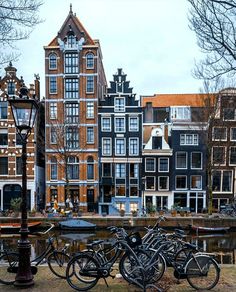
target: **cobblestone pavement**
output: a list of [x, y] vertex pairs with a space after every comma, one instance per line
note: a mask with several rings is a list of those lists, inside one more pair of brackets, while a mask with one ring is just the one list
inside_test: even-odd
[[[6, 292], [23, 290], [29, 292], [64, 292], [75, 291], [67, 284], [66, 280], [64, 280], [57, 278], [50, 272], [49, 268], [45, 266], [46, 267], [39, 267], [38, 273], [34, 276], [35, 284], [33, 287], [25, 289], [19, 289], [13, 286], [0, 285], [0, 291]], [[236, 266], [230, 265], [225, 265], [222, 267], [220, 280], [217, 286], [211, 291], [218, 292], [236, 291]], [[108, 280], [109, 286], [107, 289], [105, 282], [101, 279], [98, 283], [96, 287], [90, 290], [92, 292], [140, 292], [141, 290], [131, 285], [129, 285], [121, 278], [115, 278], [113, 281], [110, 277]], [[183, 280], [178, 285], [172, 274], [172, 270], [168, 269], [162, 280], [159, 284], [164, 291], [173, 292], [185, 292], [196, 291], [188, 285], [187, 281]]]

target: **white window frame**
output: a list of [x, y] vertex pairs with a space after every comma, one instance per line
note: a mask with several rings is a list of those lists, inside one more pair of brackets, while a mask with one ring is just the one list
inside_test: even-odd
[[[146, 176], [145, 185], [145, 190], [148, 191], [155, 191], [156, 189], [156, 176], [148, 176], [150, 175]], [[154, 178], [154, 188], [152, 189], [147, 189], [147, 178], [150, 177]]]
[[[169, 176], [158, 176], [158, 190], [161, 191], [169, 191]], [[167, 178], [167, 189], [161, 189], [160, 186], [160, 178], [163, 178], [161, 177]]]
[[[180, 134], [180, 145], [183, 146], [194, 146], [199, 145], [199, 135], [197, 134]], [[191, 136], [190, 135], [192, 136], [192, 143], [187, 143], [187, 136]]]
[[[145, 160], [145, 172], [156, 172], [156, 158], [150, 157], [146, 157]], [[147, 159], [152, 159], [154, 162], [154, 170], [150, 171], [151, 170], [147, 170]]]
[[[49, 70], [57, 70], [57, 54], [53, 52], [49, 54], [48, 61]], [[50, 61], [51, 56], [53, 56], [53, 54], [56, 58], [56, 66], [55, 67], [51, 67], [51, 61], [50, 63], [51, 59]]]
[[[224, 116], [224, 111], [223, 114], [223, 120], [226, 121], [236, 121], [236, 110], [234, 107], [234, 119], [225, 119]], [[230, 108], [224, 108], [224, 110], [228, 109]]]
[[[89, 52], [86, 54], [86, 69], [94, 69], [94, 64], [95, 62], [94, 61], [95, 57], [93, 53]], [[92, 66], [88, 66], [88, 56], [91, 55], [93, 56], [93, 61], [92, 64], [93, 62]]]
[[[139, 164], [137, 163], [130, 163], [129, 166], [129, 170], [130, 178], [134, 179], [138, 179], [139, 177]], [[135, 166], [134, 167], [134, 176], [135, 177], [131, 176], [131, 165]], [[135, 176], [135, 167], [137, 167], [137, 176]]]
[[[112, 177], [112, 163], [107, 162], [103, 162], [102, 165], [102, 176], [106, 178]], [[104, 176], [104, 164], [109, 164], [110, 166], [110, 174], [108, 176]]]
[[235, 166], [236, 164], [235, 162], [235, 164], [231, 164], [230, 162], [231, 152], [231, 148], [235, 148], [236, 150], [236, 146], [230, 146], [229, 153], [229, 166]]
[[55, 140], [58, 140], [56, 139], [57, 137], [57, 132], [55, 128], [54, 127], [50, 127], [50, 144], [57, 144], [57, 141], [54, 142], [52, 139], [53, 135], [52, 134], [52, 130], [55, 130]]
[[[129, 155], [132, 156], [138, 156], [139, 154], [139, 138], [134, 137], [130, 137], [132, 138], [129, 138]], [[137, 142], [137, 153], [131, 153], [131, 140], [136, 140]]]
[[[115, 97], [114, 100], [114, 111], [117, 112], [125, 112], [125, 98], [123, 97]], [[119, 100], [122, 99], [124, 102], [124, 106], [122, 107], [116, 105], [116, 101]]]
[[[130, 116], [129, 119], [129, 131], [134, 132], [138, 132], [139, 130], [139, 117], [135, 116]], [[136, 119], [137, 123], [137, 127], [132, 129], [131, 126], [131, 119]]]
[[[191, 119], [191, 110], [190, 106], [171, 106], [171, 120], [179, 120], [190, 121]], [[183, 112], [182, 117], [179, 117], [181, 109]], [[185, 116], [185, 110], [188, 114], [186, 118]]]
[[[187, 152], [183, 151], [177, 151], [175, 157], [175, 165], [176, 169], [187, 169], [188, 167], [188, 157]], [[177, 154], [179, 153], [185, 153], [186, 161], [186, 166], [184, 167], [178, 167], [177, 164]]]
[[[121, 179], [125, 179], [126, 177], [126, 164], [124, 163], [115, 163], [115, 178], [118, 179], [116, 178]], [[124, 166], [124, 176], [117, 176], [117, 168], [118, 164], [120, 167], [121, 165]]]
[[[108, 137], [104, 137], [103, 139], [102, 137], [102, 155], [105, 156], [111, 156], [112, 154], [112, 139]], [[104, 151], [104, 142], [105, 140], [109, 140], [110, 142], [110, 149], [109, 154], [105, 154]]]
[[230, 141], [236, 141], [236, 139], [232, 139], [232, 136], [233, 130], [234, 128], [236, 132], [236, 127], [231, 127], [230, 130]]
[[[187, 180], [187, 176], [185, 175], [176, 175], [175, 178], [175, 189], [178, 190], [187, 190], [188, 188]], [[180, 177], [185, 177], [185, 183], [186, 187], [184, 188], [177, 188], [177, 178]]]
[[[197, 174], [195, 175], [191, 175], [190, 178], [190, 190], [202, 190], [202, 176]], [[193, 188], [192, 185], [192, 177], [200, 177], [200, 185], [201, 183], [200, 188]]]
[[[50, 76], [49, 79], [49, 94], [57, 94], [57, 77], [53, 76]], [[51, 89], [51, 80], [52, 78], [55, 78], [56, 83], [55, 81], [56, 86], [56, 90], [52, 92]]]
[[[223, 194], [232, 193], [233, 191], [233, 182], [234, 184], [233, 170], [227, 169], [221, 170], [223, 169], [216, 169], [215, 171], [221, 172], [220, 173], [220, 190], [212, 191], [214, 193], [219, 193]], [[223, 173], [226, 172], [231, 172], [231, 190], [229, 191], [222, 191], [223, 183]], [[213, 173], [212, 175], [212, 184], [213, 182]]]
[[[122, 187], [126, 188], [126, 185], [124, 184], [116, 184], [115, 189], [115, 197], [124, 198], [126, 197], [125, 193], [123, 196], [116, 195], [116, 188], [118, 187]], [[121, 203], [125, 205], [125, 202], [123, 202]]]
[[[87, 144], [94, 144], [94, 137], [95, 139], [94, 134], [94, 127], [92, 126], [88, 126], [87, 129], [86, 134], [86, 138]], [[92, 129], [93, 133], [93, 140], [92, 141], [88, 141], [88, 129]]]
[[[94, 94], [95, 85], [94, 76], [92, 75], [93, 76], [88, 75], [90, 76], [86, 76], [86, 94]], [[89, 78], [93, 78], [91, 79], [92, 81], [92, 86], [93, 84], [92, 88], [93, 90], [92, 91], [88, 91], [88, 85], [89, 81], [88, 83]]]
[[[126, 139], [124, 138], [115, 138], [115, 155], [118, 156], [125, 156], [126, 154]], [[124, 154], [117, 154], [117, 140], [123, 140], [124, 142]]]
[[[223, 146], [219, 145], [221, 146], [213, 146], [212, 149], [212, 164], [215, 166], [220, 166], [218, 165], [225, 166], [226, 164], [226, 148], [227, 147]], [[214, 163], [214, 148], [223, 148], [224, 150], [224, 159], [223, 163]]]
[[[191, 166], [190, 164], [191, 169], [201, 170], [203, 166], [203, 153], [199, 151], [194, 151], [192, 152], [191, 153]], [[201, 155], [201, 164], [200, 168], [196, 168], [192, 167], [192, 154], [194, 153], [200, 153]]]
[[[159, 157], [158, 160], [158, 172], [164, 173], [169, 172], [169, 158], [163, 157]], [[168, 163], [168, 170], [166, 171], [160, 170], [160, 160], [163, 159], [167, 159]]]
[[[126, 121], [125, 117], [115, 117], [115, 121], [114, 119], [115, 125], [114, 124], [115, 128], [115, 132], [118, 133], [125, 133], [126, 131]], [[122, 119], [124, 122], [124, 128], [121, 130], [117, 129], [116, 122], [118, 119]]]
[[[94, 102], [90, 101], [89, 100], [86, 104], [86, 118], [89, 119], [94, 119], [94, 113], [95, 107], [94, 106]], [[88, 107], [89, 109], [88, 105], [92, 105], [91, 109], [92, 108], [93, 109], [92, 113], [93, 111], [93, 115], [89, 116], [91, 115], [88, 115], [89, 111], [88, 113]]]
[[[225, 127], [213, 127], [212, 132], [212, 141], [227, 141], [227, 128]], [[214, 132], [216, 128], [219, 129], [224, 129], [225, 131], [225, 138], [223, 139], [216, 139], [215, 136], [215, 132]]]
[[49, 105], [49, 109], [50, 119], [57, 119], [57, 103], [55, 102], [51, 102]]
[[[102, 132], [111, 132], [111, 117], [102, 117], [101, 120], [101, 124]], [[109, 126], [110, 126], [108, 130], [108, 128], [104, 128], [103, 124], [103, 120], [105, 119], [109, 119]]]

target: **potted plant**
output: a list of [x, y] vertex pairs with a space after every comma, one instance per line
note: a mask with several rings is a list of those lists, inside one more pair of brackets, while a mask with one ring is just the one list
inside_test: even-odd
[[176, 217], [177, 215], [177, 211], [179, 208], [179, 204], [178, 203], [174, 203], [176, 204], [172, 205], [171, 209], [171, 213], [172, 217]]
[[34, 206], [30, 212], [29, 210], [29, 216], [31, 217], [35, 217], [36, 214], [36, 210]]
[[13, 199], [13, 197], [10, 202], [11, 210], [12, 208], [13, 212], [14, 217], [18, 217], [20, 212], [21, 207], [21, 203], [22, 201], [20, 197], [16, 198]]
[[124, 209], [120, 209], [119, 212], [120, 212], [120, 216], [123, 217], [124, 217], [125, 213], [125, 210]]
[[131, 212], [133, 217], [137, 217], [138, 213], [137, 210], [132, 210]]
[[156, 213], [156, 209], [153, 204], [149, 204], [147, 207], [147, 213], [152, 217], [154, 217]]

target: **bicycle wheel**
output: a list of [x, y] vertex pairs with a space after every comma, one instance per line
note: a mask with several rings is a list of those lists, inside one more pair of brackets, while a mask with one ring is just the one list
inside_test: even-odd
[[200, 290], [209, 290], [216, 286], [219, 280], [220, 274], [220, 269], [216, 261], [212, 258], [206, 255], [196, 255], [190, 259], [186, 266], [186, 275], [188, 283], [195, 289]]
[[80, 253], [70, 260], [67, 267], [66, 272], [66, 279], [69, 285], [74, 289], [78, 291], [87, 291], [89, 290], [96, 285], [99, 279], [98, 270], [100, 265], [96, 259], [89, 255], [85, 253]]
[[4, 254], [0, 257], [0, 283], [2, 283], [8, 285], [13, 284], [15, 281], [15, 279], [17, 271], [19, 264], [19, 255], [16, 253], [10, 252], [12, 253], [8, 253]]
[[187, 259], [189, 259], [191, 254], [193, 253], [193, 250], [186, 248], [182, 248], [184, 249], [179, 250], [176, 254], [174, 258], [174, 261], [177, 267], [179, 268], [183, 268], [185, 266]]
[[60, 278], [66, 279], [66, 271], [67, 265], [70, 259], [70, 257], [66, 254], [63, 252], [58, 251], [54, 251], [53, 253], [49, 255], [47, 260], [48, 264], [49, 267], [53, 274]]

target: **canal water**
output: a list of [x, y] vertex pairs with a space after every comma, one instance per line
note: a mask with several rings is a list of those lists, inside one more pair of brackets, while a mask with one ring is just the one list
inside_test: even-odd
[[[236, 264], [236, 232], [230, 232], [232, 233], [220, 234], [216, 234], [198, 235], [200, 236], [192, 235], [188, 235], [186, 239], [189, 242], [197, 244], [198, 247], [207, 252], [216, 253], [218, 262], [222, 264]], [[50, 236], [54, 235], [56, 239], [54, 243], [57, 243], [59, 248], [63, 247], [66, 243], [70, 243], [69, 252], [73, 253], [82, 250], [86, 248], [86, 244], [91, 242], [97, 239], [106, 239], [111, 237], [111, 234], [106, 230], [99, 230], [92, 232], [69, 232], [55, 230], [50, 232]], [[33, 259], [38, 255], [42, 253], [45, 249], [47, 245], [48, 235], [30, 235], [29, 239], [31, 243], [31, 255]], [[17, 246], [17, 242], [20, 236], [16, 235], [0, 234], [0, 250], [5, 249], [9, 249], [16, 250]], [[138, 230], [142, 233], [145, 232], [142, 230]]]

